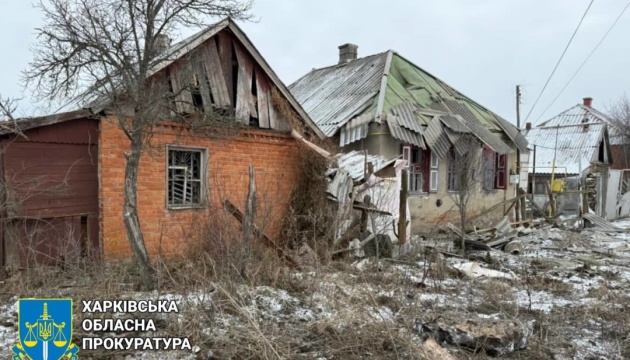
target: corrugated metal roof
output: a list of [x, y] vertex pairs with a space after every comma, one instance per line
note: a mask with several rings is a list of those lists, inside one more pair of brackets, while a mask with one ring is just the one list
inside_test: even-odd
[[[599, 153], [599, 147], [604, 135], [606, 124], [600, 123], [584, 123], [586, 124], [545, 127], [536, 127], [526, 132], [525, 136], [529, 142], [530, 149], [536, 145], [535, 161], [536, 173], [551, 173], [551, 168], [555, 155], [556, 161], [557, 172], [564, 172], [564, 167], [569, 174], [578, 174], [589, 166], [591, 162], [596, 161]], [[531, 153], [530, 158], [533, 162], [534, 154]], [[532, 163], [528, 171], [533, 172]]]
[[422, 149], [426, 149], [426, 145], [423, 139], [421, 134], [405, 128], [400, 126], [399, 125], [396, 120], [396, 116], [388, 115], [387, 122], [391, 135], [395, 138], [402, 141], [402, 142], [412, 144], [421, 147]]
[[451, 145], [448, 138], [438, 117], [434, 117], [429, 124], [425, 129], [424, 136], [427, 143], [429, 147], [439, 158], [443, 158], [447, 154], [449, 149]]
[[510, 123], [510, 122], [495, 114], [493, 114], [498, 121], [499, 125], [514, 143], [521, 152], [528, 152], [528, 142], [526, 138], [521, 134], [520, 130]]
[[354, 116], [358, 115], [360, 111], [364, 110], [366, 103], [371, 102], [378, 93], [383, 75], [387, 52], [355, 60], [345, 64], [332, 66], [310, 72], [289, 86], [289, 88], [295, 97], [309, 114], [315, 123], [320, 126], [327, 136], [334, 135], [332, 124], [338, 129]]
[[[435, 152], [446, 155], [444, 149], [451, 145], [447, 136], [443, 131], [441, 123], [432, 124], [432, 134], [423, 134], [425, 126], [434, 122], [430, 119], [436, 114], [425, 116], [419, 113], [419, 109], [430, 109], [441, 112], [445, 117], [444, 124], [459, 132], [473, 132], [485, 143], [500, 153], [510, 153], [514, 150], [501, 139], [501, 134], [493, 134], [488, 128], [506, 133], [506, 139], [517, 139], [520, 135], [519, 130], [508, 122], [502, 123], [494, 114], [419, 67], [392, 51], [354, 60], [346, 64], [313, 70], [289, 86], [294, 95], [327, 136], [332, 136], [345, 124], [362, 113], [372, 114], [382, 107], [385, 114], [395, 116], [395, 122], [392, 126], [392, 137], [403, 138], [409, 135], [400, 130], [396, 126], [411, 132], [424, 135], [424, 141], [430, 148], [432, 143], [440, 148]], [[384, 99], [384, 104], [376, 104], [377, 97]], [[524, 138], [518, 138], [520, 149]], [[452, 115], [461, 116], [464, 120], [459, 120]], [[388, 62], [389, 55], [393, 56], [392, 61]], [[387, 73], [386, 84], [382, 81]]]
[[338, 167], [347, 171], [353, 179], [355, 181], [360, 181], [364, 179], [366, 161], [372, 164], [374, 172], [377, 172], [394, 163], [397, 158], [387, 159], [384, 157], [376, 155], [368, 154], [366, 159], [365, 153], [361, 151], [353, 151], [346, 153], [338, 154], [336, 158]]
[[[491, 132], [475, 118], [470, 116], [462, 117], [463, 122], [467, 128], [469, 128], [474, 135], [491, 148], [498, 153], [505, 154], [512, 153], [513, 149], [499, 138], [499, 136]], [[455, 107], [453, 103], [451, 106]]]
[[415, 104], [408, 102], [404, 102], [395, 106], [390, 110], [394, 117], [397, 121], [398, 125], [405, 128], [413, 131], [417, 133], [422, 134], [423, 132], [423, 128], [420, 123], [420, 115], [416, 111], [417, 107]]
[[443, 115], [439, 117], [441, 118], [440, 119], [444, 124], [447, 127], [456, 132], [463, 133], [470, 133], [470, 129], [469, 129], [464, 125], [462, 121], [461, 121], [455, 117], [450, 115]]
[[344, 146], [364, 138], [367, 136], [369, 130], [369, 126], [366, 122], [365, 124], [361, 124], [357, 126], [351, 127], [348, 124], [341, 129], [340, 134], [340, 146]]
[[607, 124], [610, 132], [610, 144], [617, 145], [623, 144], [624, 140], [622, 136], [617, 135], [613, 120], [603, 113], [591, 107], [588, 107], [581, 104], [578, 104], [573, 107], [542, 123], [538, 126], [556, 126], [571, 125], [581, 123], [585, 121], [589, 123], [603, 123]]
[[469, 141], [463, 140], [465, 141], [460, 141], [461, 137], [462, 137], [462, 133], [457, 133], [447, 127], [442, 128], [453, 145], [456, 151], [461, 155], [465, 154], [472, 150], [472, 143]]

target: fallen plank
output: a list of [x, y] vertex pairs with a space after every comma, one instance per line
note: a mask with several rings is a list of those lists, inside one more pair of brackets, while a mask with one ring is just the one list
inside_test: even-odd
[[[291, 265], [299, 269], [300, 267], [298, 261], [294, 259], [291, 255], [287, 253], [279, 246], [268, 236], [261, 231], [255, 224], [252, 224], [252, 230], [254, 234], [257, 238], [263, 239], [266, 244], [277, 251], [279, 255], [283, 258]], [[244, 214], [234, 205], [230, 201], [226, 199], [223, 203], [225, 209], [229, 212], [242, 224], [244, 220]]]
[[584, 213], [586, 214], [582, 214], [582, 217], [590, 222], [600, 228], [602, 228], [614, 230], [623, 230], [604, 219], [596, 215], [592, 214]]

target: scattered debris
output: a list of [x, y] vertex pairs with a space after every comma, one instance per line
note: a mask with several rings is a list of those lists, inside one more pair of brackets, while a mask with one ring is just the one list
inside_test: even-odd
[[511, 280], [516, 280], [519, 278], [513, 273], [508, 273], [481, 267], [477, 262], [465, 262], [463, 263], [459, 263], [452, 265], [453, 268], [461, 272], [470, 278], [476, 279], [485, 277], [486, 278], [503, 278]]
[[473, 315], [469, 318], [463, 320], [460, 314], [441, 314], [437, 320], [424, 322], [416, 319], [415, 329], [422, 338], [433, 337], [439, 342], [469, 349], [475, 351], [483, 351], [490, 356], [501, 356], [519, 350], [525, 349], [533, 332], [534, 321], [524, 322], [509, 320], [502, 320], [488, 319]]

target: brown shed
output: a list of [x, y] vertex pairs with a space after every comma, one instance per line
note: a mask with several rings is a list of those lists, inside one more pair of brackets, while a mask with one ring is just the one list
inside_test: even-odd
[[61, 262], [82, 257], [97, 257], [99, 252], [98, 235], [98, 145], [98, 121], [92, 118], [86, 110], [18, 121], [24, 136], [6, 133], [0, 136], [0, 175], [3, 191], [0, 239], [1, 265], [11, 267], [22, 267], [34, 264], [57, 265]]

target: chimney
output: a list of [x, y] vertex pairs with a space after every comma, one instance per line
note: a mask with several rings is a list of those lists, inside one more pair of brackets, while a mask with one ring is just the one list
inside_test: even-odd
[[347, 43], [347, 44], [340, 45], [338, 48], [339, 50], [339, 64], [345, 64], [357, 59], [357, 57], [358, 51], [357, 53], [358, 46], [354, 44]]
[[154, 42], [154, 47], [156, 54], [156, 55], [161, 54], [162, 54], [167, 50], [170, 48], [172, 40], [169, 36], [164, 34], [160, 34], [155, 37]]
[[584, 98], [583, 99], [583, 105], [587, 107], [591, 107], [593, 99], [590, 97], [586, 97]]
[[526, 125], [525, 130], [527, 130], [527, 131], [531, 130], [532, 124], [531, 122], [527, 122]]

